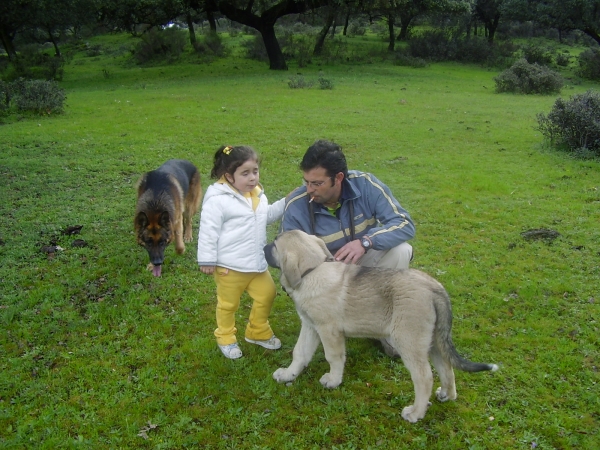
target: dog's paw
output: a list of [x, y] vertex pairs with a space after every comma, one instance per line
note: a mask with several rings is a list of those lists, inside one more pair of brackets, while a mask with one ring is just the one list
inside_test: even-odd
[[410, 406], [405, 407], [402, 412], [402, 418], [406, 420], [411, 423], [415, 423], [419, 420], [423, 418], [425, 414], [425, 411], [421, 412], [417, 411], [414, 405], [410, 405]]
[[321, 377], [320, 382], [324, 387], [331, 389], [338, 387], [341, 384], [342, 380], [338, 378], [333, 377], [330, 373], [326, 373]]
[[441, 386], [440, 388], [439, 386], [438, 389], [436, 391], [436, 396], [439, 402], [445, 402], [449, 400], [446, 391], [442, 390]]
[[185, 236], [184, 238], [184, 242], [187, 243], [191, 242], [193, 241], [193, 237], [191, 235], [189, 236]]
[[456, 399], [456, 395], [452, 396], [448, 394], [449, 393], [441, 388], [443, 387], [439, 387], [436, 391], [436, 398], [441, 402], [445, 402], [450, 400], [454, 400]]
[[279, 383], [284, 383], [292, 381], [296, 379], [297, 375], [294, 374], [289, 370], [285, 368], [278, 368], [273, 374], [273, 378]]

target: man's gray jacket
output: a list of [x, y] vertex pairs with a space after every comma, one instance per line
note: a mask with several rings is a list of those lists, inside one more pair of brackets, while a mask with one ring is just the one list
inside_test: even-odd
[[375, 250], [385, 250], [398, 246], [414, 237], [415, 228], [410, 216], [393, 196], [389, 188], [372, 174], [356, 171], [348, 171], [348, 177], [342, 181], [341, 206], [334, 216], [322, 205], [309, 202], [306, 186], [298, 187], [287, 199], [281, 226], [282, 231], [298, 229], [317, 236], [323, 240], [332, 254], [336, 253], [342, 246], [354, 239], [358, 239], [365, 235], [369, 236]]

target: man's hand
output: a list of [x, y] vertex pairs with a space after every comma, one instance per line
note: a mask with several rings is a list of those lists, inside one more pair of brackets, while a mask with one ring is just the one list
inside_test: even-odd
[[336, 261], [340, 261], [349, 264], [357, 264], [360, 258], [366, 253], [366, 249], [362, 245], [360, 240], [353, 240], [345, 245], [337, 251], [334, 257]]

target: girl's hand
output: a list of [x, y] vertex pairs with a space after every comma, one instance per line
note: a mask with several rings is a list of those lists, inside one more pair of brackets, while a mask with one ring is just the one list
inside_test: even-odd
[[214, 273], [215, 266], [200, 266], [200, 270], [205, 274], [210, 275]]

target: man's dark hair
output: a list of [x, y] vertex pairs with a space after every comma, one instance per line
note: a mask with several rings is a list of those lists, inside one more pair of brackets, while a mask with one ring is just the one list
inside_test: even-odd
[[326, 170], [329, 177], [333, 177], [338, 173], [342, 172], [347, 179], [348, 170], [345, 155], [343, 154], [341, 146], [330, 141], [324, 140], [318, 140], [308, 148], [300, 164], [300, 168], [304, 173], [318, 167], [322, 167]]

